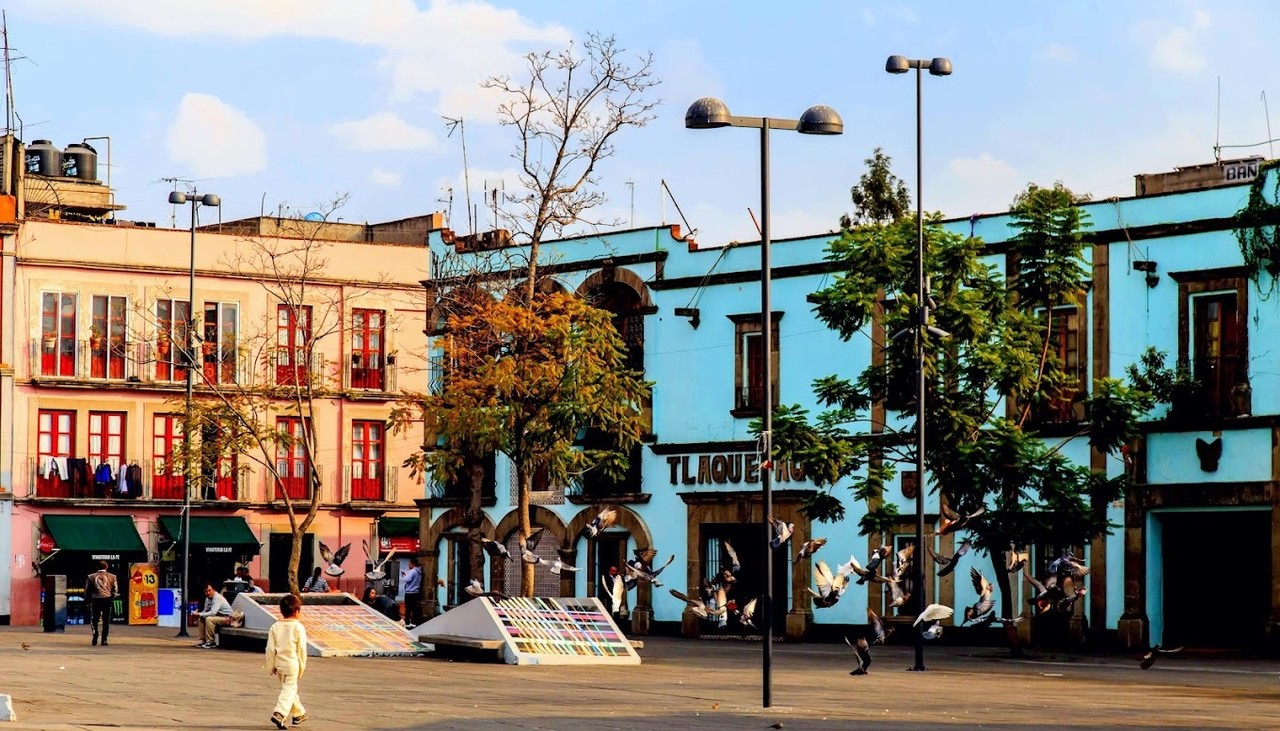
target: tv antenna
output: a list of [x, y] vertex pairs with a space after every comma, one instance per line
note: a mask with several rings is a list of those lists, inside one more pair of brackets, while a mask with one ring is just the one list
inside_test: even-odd
[[465, 141], [465, 128], [463, 118], [442, 117], [446, 123], [448, 130], [447, 137], [451, 137], [455, 130], [459, 131], [464, 170], [464, 184], [467, 204], [468, 226], [468, 233], [475, 233], [476, 223], [473, 217], [473, 208], [471, 197], [469, 179], [469, 169]]
[[635, 228], [635, 183], [633, 179], [629, 179], [625, 181], [625, 185], [629, 187], [630, 191], [630, 219], [629, 228]]

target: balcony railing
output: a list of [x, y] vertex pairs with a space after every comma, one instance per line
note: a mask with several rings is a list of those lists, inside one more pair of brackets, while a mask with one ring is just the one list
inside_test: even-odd
[[[167, 341], [139, 343], [136, 359], [139, 366], [137, 370], [141, 381], [162, 384], [181, 384], [185, 382], [186, 370], [182, 349]], [[209, 384], [230, 383], [251, 387], [255, 382], [256, 369], [248, 348], [238, 348], [233, 363], [221, 362], [209, 359], [213, 354], [206, 356], [202, 351], [197, 355], [196, 388]]]
[[365, 502], [395, 502], [397, 493], [398, 465], [385, 465], [376, 476], [354, 477], [355, 473], [364, 469], [361, 465], [344, 465], [341, 483], [340, 503]]
[[384, 356], [383, 363], [364, 363], [359, 354], [352, 354], [344, 364], [342, 378], [343, 389], [390, 393], [397, 391], [398, 372], [397, 359], [395, 355]]
[[[287, 494], [290, 500], [311, 500], [311, 485], [308, 473], [300, 477], [284, 477], [277, 483], [270, 485], [269, 489], [275, 501], [283, 501], [283, 495]], [[322, 493], [321, 498], [323, 501], [323, 493], [325, 478], [325, 474], [323, 466], [316, 465], [315, 470], [320, 477], [321, 484], [319, 488]]]
[[307, 362], [294, 365], [286, 365], [275, 362], [268, 368], [271, 386], [282, 387], [289, 387], [309, 382], [315, 388], [323, 388], [328, 386], [325, 370], [326, 360], [323, 353], [313, 352]]
[[53, 379], [73, 381], [124, 381], [137, 379], [139, 361], [137, 344], [126, 341], [112, 341], [108, 339], [73, 340], [33, 338], [29, 342], [29, 374], [34, 379]]

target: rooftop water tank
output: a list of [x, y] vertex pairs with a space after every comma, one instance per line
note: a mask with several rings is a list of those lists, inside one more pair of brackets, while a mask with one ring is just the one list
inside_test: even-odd
[[62, 176], [62, 152], [48, 140], [36, 139], [24, 149], [26, 174], [48, 177]]
[[62, 175], [68, 177], [90, 182], [97, 182], [97, 155], [95, 149], [86, 143], [71, 143], [64, 149], [62, 163]]

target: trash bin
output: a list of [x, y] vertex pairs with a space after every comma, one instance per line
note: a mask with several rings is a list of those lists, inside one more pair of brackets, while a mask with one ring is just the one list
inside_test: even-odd
[[43, 577], [42, 584], [43, 593], [42, 622], [44, 632], [65, 632], [65, 627], [67, 620], [67, 577], [63, 575], [49, 575]]

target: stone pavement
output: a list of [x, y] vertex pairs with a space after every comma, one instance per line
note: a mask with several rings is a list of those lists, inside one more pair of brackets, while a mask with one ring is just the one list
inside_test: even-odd
[[[842, 645], [780, 644], [775, 649], [774, 709], [760, 708], [760, 646], [754, 643], [647, 638], [641, 667], [518, 667], [423, 658], [313, 658], [300, 687], [311, 717], [306, 729], [767, 729], [780, 722], [785, 730], [987, 728], [1009, 729], [1106, 728], [1266, 729], [1280, 727], [1280, 663], [1188, 654], [1163, 660], [1151, 671], [1141, 671], [1132, 659], [1046, 656], [1015, 661], [993, 648], [929, 647], [927, 674], [905, 672], [913, 651], [904, 645], [876, 649], [870, 676], [850, 677], [848, 649]], [[112, 729], [267, 729], [276, 689], [257, 653], [196, 649], [168, 628], [113, 627], [110, 648], [90, 647], [87, 627], [76, 626], [64, 634], [44, 634], [37, 628], [0, 627], [0, 692], [13, 696], [18, 723], [0, 724], [0, 731]]]

